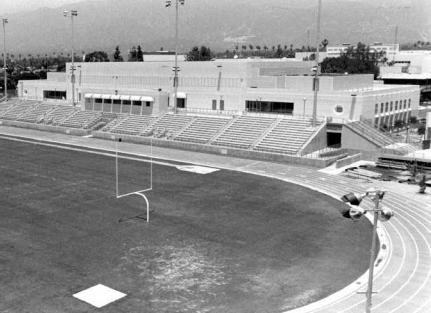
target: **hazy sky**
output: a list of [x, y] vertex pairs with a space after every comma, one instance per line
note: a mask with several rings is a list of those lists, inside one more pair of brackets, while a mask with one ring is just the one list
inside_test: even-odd
[[[11, 13], [15, 13], [21, 11], [26, 11], [36, 9], [42, 7], [59, 7], [65, 4], [72, 3], [87, 1], [89, 0], [0, 0], [0, 16], [4, 16]], [[325, 0], [322, 2], [329, 1], [359, 1], [378, 3], [385, 6], [398, 6], [413, 3], [411, 2], [416, 2], [416, 4], [421, 2], [425, 3], [431, 0], [367, 0]], [[283, 0], [288, 6], [290, 1], [297, 4], [300, 3], [298, 0]], [[263, 0], [249, 0], [251, 3], [255, 1], [265, 1]], [[312, 2], [312, 0], [301, 0], [304, 1]], [[187, 0], [190, 1], [200, 1], [198, 0]], [[317, 4], [317, 0], [313, 0], [316, 2]], [[102, 1], [104, 0], [97, 0]]]
[[63, 5], [69, 3], [81, 2], [83, 0], [0, 0], [0, 16], [4, 16], [6, 14], [11, 13], [15, 13], [21, 11], [26, 11], [36, 9], [42, 7], [58, 7]]

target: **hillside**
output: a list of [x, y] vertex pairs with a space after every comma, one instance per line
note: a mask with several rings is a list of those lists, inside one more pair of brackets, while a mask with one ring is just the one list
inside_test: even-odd
[[[236, 37], [249, 36], [247, 44], [272, 46], [278, 44], [300, 46], [309, 44], [314, 46], [316, 1], [309, 1], [307, 6], [298, 0], [271, 0], [263, 1], [239, 0], [234, 1], [222, 0], [202, 0], [196, 1], [186, 0], [186, 5], [180, 9], [180, 50], [187, 51], [194, 45], [202, 44], [210, 46], [214, 50], [222, 50], [233, 47]], [[76, 8], [80, 13], [75, 22], [75, 46], [77, 51], [92, 51], [99, 48], [111, 53], [116, 45], [120, 45], [123, 54], [133, 45], [141, 45], [146, 50], [153, 50], [162, 47], [166, 50], [174, 48], [174, 20], [175, 12], [173, 8], [165, 9], [163, 0], [101, 0], [81, 2], [65, 6], [66, 9]], [[422, 40], [429, 35], [428, 21], [417, 17], [417, 8], [403, 9], [382, 5], [378, 7], [371, 2], [345, 1], [324, 1], [322, 16], [322, 39], [327, 38], [331, 44], [347, 42], [394, 42], [395, 22], [399, 25], [399, 42]], [[63, 8], [42, 8], [37, 10], [10, 15], [7, 27], [7, 47], [13, 53], [23, 53], [68, 52], [70, 48], [70, 19], [65, 19], [62, 14]], [[307, 29], [311, 33], [308, 41]]]

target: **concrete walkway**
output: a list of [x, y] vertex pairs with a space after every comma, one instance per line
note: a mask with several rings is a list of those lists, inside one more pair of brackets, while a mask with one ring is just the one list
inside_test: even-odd
[[[231, 157], [153, 147], [153, 157], [245, 172], [275, 178], [299, 184], [337, 198], [348, 192], [362, 192], [371, 187], [379, 187], [388, 190], [382, 204], [395, 210], [395, 216], [383, 226], [379, 224], [379, 233], [386, 238], [386, 243], [381, 248], [382, 254], [377, 258], [375, 266], [375, 277], [373, 301], [373, 312], [386, 313], [431, 313], [431, 194], [422, 195], [417, 193], [419, 187], [391, 182], [369, 181], [324, 173], [313, 168], [307, 168], [291, 165], [233, 158]], [[336, 294], [317, 302], [289, 312], [323, 312], [327, 313], [358, 312], [365, 312], [365, 296], [361, 292], [366, 290], [367, 277], [365, 272], [364, 275]], [[66, 144], [113, 151], [116, 143], [89, 137], [78, 137], [3, 126], [0, 126], [0, 134], [47, 141], [53, 143], [57, 142]], [[148, 155], [150, 151], [149, 146], [121, 143], [120, 150], [125, 153]], [[371, 207], [372, 203], [368, 200], [364, 200], [364, 208]]]

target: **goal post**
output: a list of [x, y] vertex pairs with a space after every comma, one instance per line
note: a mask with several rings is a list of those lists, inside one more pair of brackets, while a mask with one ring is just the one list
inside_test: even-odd
[[[149, 146], [140, 145], [139, 148], [143, 150], [139, 151], [138, 152], [137, 156], [132, 156], [124, 151], [121, 146], [122, 144], [122, 137], [118, 138], [115, 138], [115, 186], [116, 198], [119, 199], [130, 196], [136, 195], [144, 199], [146, 207], [146, 221], [149, 222], [149, 214], [150, 206], [149, 201], [145, 193], [151, 191], [153, 188], [153, 144], [151, 138]], [[144, 157], [141, 160], [136, 157], [140, 157]]]

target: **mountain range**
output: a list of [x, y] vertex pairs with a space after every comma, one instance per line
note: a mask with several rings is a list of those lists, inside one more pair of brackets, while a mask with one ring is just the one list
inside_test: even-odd
[[[71, 20], [63, 17], [63, 9], [78, 9], [78, 15], [74, 20], [74, 46], [79, 55], [81, 51], [90, 52], [96, 50], [103, 50], [111, 54], [118, 44], [123, 55], [133, 46], [141, 45], [145, 51], [154, 51], [162, 47], [166, 50], [174, 50], [175, 18], [175, 7], [165, 8], [165, 0], [100, 0], [79, 2], [59, 8], [43, 8], [12, 14], [8, 18], [9, 22], [6, 26], [6, 38], [8, 52], [16, 54], [41, 54], [55, 52], [71, 52]], [[195, 45], [205, 45], [216, 51], [232, 49], [234, 45], [258, 45], [271, 47], [278, 44], [297, 47], [310, 45], [315, 47], [316, 11], [317, 1], [283, 0], [267, 0], [263, 1], [245, 0], [186, 0], [179, 10], [179, 50], [185, 52]], [[321, 28], [321, 39], [327, 38], [330, 45], [361, 42], [370, 43], [376, 42], [393, 43], [397, 27], [397, 42], [431, 41], [431, 26], [426, 13], [420, 6], [430, 7], [423, 0], [400, 1], [396, 6], [384, 1], [377, 5], [375, 1], [343, 0], [325, 0], [322, 7]]]

